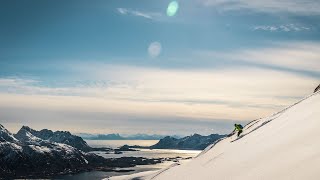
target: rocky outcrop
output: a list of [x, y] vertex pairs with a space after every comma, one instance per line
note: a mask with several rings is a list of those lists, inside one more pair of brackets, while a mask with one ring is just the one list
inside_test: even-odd
[[314, 91], [314, 93], [320, 91], [320, 84], [319, 84]]
[[162, 139], [156, 144], [152, 146], [150, 146], [150, 148], [157, 149], [177, 149], [202, 150], [206, 148], [209, 145], [213, 143], [217, 140], [225, 136], [226, 135], [212, 134], [208, 136], [202, 136], [198, 134], [193, 134], [195, 135], [185, 137], [179, 139], [168, 136]]
[[67, 131], [56, 131], [54, 132], [50, 130], [46, 129], [40, 130], [42, 131], [37, 131], [27, 126], [23, 126], [18, 132], [15, 136], [17, 139], [20, 135], [21, 134], [25, 134], [25, 132], [27, 132], [32, 135], [36, 138], [41, 138], [39, 139], [50, 141], [50, 142], [61, 143], [66, 144], [83, 151], [86, 152], [91, 151], [92, 149], [81, 137], [74, 135]]
[[117, 149], [114, 149], [114, 151], [138, 151], [140, 150], [133, 149], [128, 145], [124, 145], [119, 148]]

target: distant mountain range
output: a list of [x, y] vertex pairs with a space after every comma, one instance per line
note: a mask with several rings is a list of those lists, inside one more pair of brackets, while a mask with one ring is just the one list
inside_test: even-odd
[[213, 134], [207, 136], [203, 136], [198, 134], [192, 134], [194, 135], [184, 137], [182, 138], [178, 138], [170, 136], [167, 136], [161, 139], [160, 140], [159, 142], [154, 145], [150, 146], [141, 146], [137, 145], [131, 146], [124, 145], [123, 147], [129, 148], [133, 148], [154, 149], [170, 149], [191, 150], [202, 150], [206, 148], [208, 146], [221, 138], [225, 137], [227, 135]]
[[[78, 135], [87, 140], [159, 140], [167, 136], [163, 135], [158, 135], [154, 134], [154, 135], [143, 134], [125, 135], [121, 135], [117, 133], [111, 134], [93, 134], [83, 133], [79, 133]], [[178, 138], [182, 138], [179, 136], [175, 135], [171, 137]]]
[[157, 144], [150, 146], [150, 148], [155, 149], [175, 149], [194, 150], [202, 150], [219, 139], [224, 137], [227, 135], [213, 134], [207, 136], [203, 136], [198, 134], [192, 134], [194, 135], [184, 137], [182, 138], [177, 138], [168, 136], [160, 140]]

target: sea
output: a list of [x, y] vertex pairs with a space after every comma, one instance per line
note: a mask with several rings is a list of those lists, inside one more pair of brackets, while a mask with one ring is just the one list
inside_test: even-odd
[[[159, 149], [139, 149], [139, 151], [127, 151], [122, 154], [107, 154], [103, 151], [96, 151], [92, 152], [95, 153], [106, 158], [134, 157], [157, 158], [171, 158], [180, 157], [185, 158], [190, 157], [194, 157], [202, 151], [192, 150], [181, 150]], [[107, 178], [111, 176], [116, 176], [125, 175], [147, 171], [153, 171], [161, 169], [169, 166], [174, 162], [166, 162], [153, 165], [141, 165], [131, 168], [122, 168], [125, 169], [135, 170], [134, 171], [128, 172], [113, 172], [93, 171], [70, 175], [57, 176], [53, 179], [76, 180], [99, 180]], [[150, 146], [156, 144], [159, 140], [85, 140], [91, 147], [106, 147], [117, 148], [124, 145], [129, 145]]]

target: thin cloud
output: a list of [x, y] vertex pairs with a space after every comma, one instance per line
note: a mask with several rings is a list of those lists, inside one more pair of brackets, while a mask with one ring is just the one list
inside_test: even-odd
[[270, 66], [274, 68], [281, 68], [291, 70], [301, 71], [313, 73], [320, 74], [320, 44], [312, 42], [293, 42], [287, 43], [273, 44], [273, 47], [261, 48], [251, 48], [239, 50], [235, 50], [231, 52], [223, 53], [225, 52], [202, 52], [206, 57], [217, 58], [222, 58], [226, 60], [241, 61], [248, 63], [251, 63], [255, 65], [265, 65]]
[[117, 9], [119, 13], [124, 15], [128, 14], [128, 10], [124, 8], [117, 8]]
[[320, 2], [316, 0], [307, 0], [303, 1], [299, 0], [281, 0], [283, 1], [275, 0], [260, 1], [254, 0], [200, 0], [200, 2], [204, 5], [208, 7], [216, 7], [220, 9], [220, 10], [229, 11], [248, 9], [255, 11], [261, 12], [274, 13], [286, 13], [304, 15], [319, 15], [320, 13]]
[[312, 29], [309, 27], [299, 25], [295, 24], [287, 24], [285, 25], [267, 25], [257, 26], [253, 27], [253, 30], [256, 31], [261, 31], [278, 32], [293, 32], [308, 31]]
[[158, 17], [162, 15], [160, 13], [156, 13], [152, 12], [153, 13], [147, 12], [145, 12], [133, 10], [125, 8], [117, 8], [117, 11], [122, 15], [130, 15], [134, 16], [141, 17], [148, 19], [153, 19]]

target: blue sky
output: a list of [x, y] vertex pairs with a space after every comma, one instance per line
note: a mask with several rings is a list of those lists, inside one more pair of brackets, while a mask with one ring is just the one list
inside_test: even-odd
[[267, 2], [246, 0], [212, 0], [178, 1], [179, 9], [174, 16], [169, 17], [166, 13], [170, 1], [132, 1], [128, 0], [100, 1], [49, 1], [35, 0], [23, 1], [1, 1], [0, 12], [0, 79], [1, 113], [0, 122], [14, 131], [24, 124], [40, 129], [45, 128], [69, 130], [74, 132], [108, 133], [117, 132], [129, 134], [136, 133], [180, 134], [200, 133], [207, 134], [216, 132], [225, 133], [231, 130], [234, 122], [246, 122], [273, 113], [307, 95], [319, 84], [320, 70], [320, 2], [313, 0], [302, 1], [296, 0], [285, 0], [280, 2], [273, 0]]

